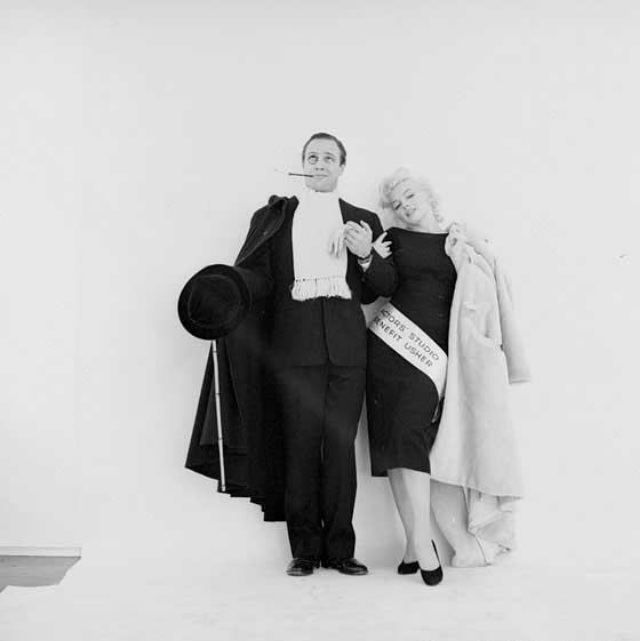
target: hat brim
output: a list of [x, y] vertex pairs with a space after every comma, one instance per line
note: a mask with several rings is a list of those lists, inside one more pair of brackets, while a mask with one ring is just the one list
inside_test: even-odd
[[246, 316], [251, 306], [250, 290], [240, 268], [221, 264], [206, 266], [190, 278], [182, 289], [178, 301], [178, 316], [184, 328], [195, 337], [207, 340], [212, 340], [225, 336], [236, 328]]

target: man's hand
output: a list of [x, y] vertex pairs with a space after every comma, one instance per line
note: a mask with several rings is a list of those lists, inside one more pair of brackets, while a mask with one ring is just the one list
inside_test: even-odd
[[371, 255], [373, 245], [372, 243], [373, 233], [369, 225], [365, 222], [357, 223], [349, 220], [345, 225], [344, 236], [345, 244], [349, 250], [359, 258], [364, 259]]

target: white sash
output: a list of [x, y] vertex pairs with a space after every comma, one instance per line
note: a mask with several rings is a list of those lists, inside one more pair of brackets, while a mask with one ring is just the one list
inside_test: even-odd
[[407, 361], [428, 376], [434, 383], [441, 398], [443, 393], [446, 379], [447, 365], [447, 355], [425, 332], [399, 310], [388, 301], [380, 310], [370, 323], [369, 330], [371, 331]]

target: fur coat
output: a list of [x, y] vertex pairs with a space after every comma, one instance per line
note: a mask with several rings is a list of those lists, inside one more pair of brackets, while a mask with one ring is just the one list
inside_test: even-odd
[[497, 552], [513, 548], [513, 503], [524, 494], [514, 426], [508, 403], [508, 384], [529, 381], [529, 369], [515, 322], [510, 288], [501, 264], [491, 254], [485, 241], [476, 238], [455, 224], [450, 231], [445, 248], [457, 269], [457, 278], [451, 310], [449, 334], [447, 379], [439, 431], [431, 452], [430, 459], [433, 480], [463, 487], [469, 512], [469, 531], [488, 543], [484, 549], [489, 562]]

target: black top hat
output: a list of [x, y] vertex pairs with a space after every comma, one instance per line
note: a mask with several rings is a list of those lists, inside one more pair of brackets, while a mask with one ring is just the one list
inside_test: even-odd
[[184, 286], [178, 300], [178, 312], [181, 323], [189, 333], [196, 337], [208, 340], [212, 340], [226, 335], [236, 328], [245, 317], [251, 305], [250, 289], [242, 275], [243, 269], [221, 264], [208, 266], [193, 275]]

